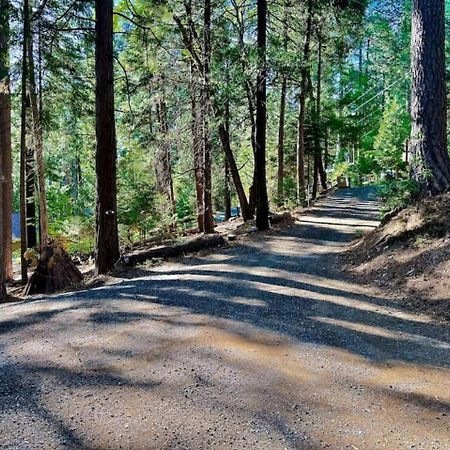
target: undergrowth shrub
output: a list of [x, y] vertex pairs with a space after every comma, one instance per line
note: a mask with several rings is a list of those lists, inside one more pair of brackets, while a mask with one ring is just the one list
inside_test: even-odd
[[378, 193], [382, 203], [381, 212], [383, 215], [391, 211], [398, 209], [402, 209], [412, 204], [418, 193], [419, 188], [416, 182], [410, 179], [387, 179], [379, 188]]

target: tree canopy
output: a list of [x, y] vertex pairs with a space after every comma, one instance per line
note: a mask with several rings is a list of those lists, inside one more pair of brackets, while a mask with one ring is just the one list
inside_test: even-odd
[[[2, 23], [4, 27], [0, 57], [1, 80], [11, 78], [14, 209], [23, 213], [22, 252], [40, 243], [32, 236], [48, 235], [63, 240], [70, 253], [87, 254], [108, 244], [114, 246], [105, 258], [112, 260], [119, 258], [118, 244], [111, 244], [117, 229], [121, 245], [144, 239], [155, 231], [194, 228], [211, 233], [219, 212], [230, 218], [232, 207], [238, 207], [245, 220], [254, 219], [261, 230], [268, 227], [268, 212], [308, 203], [344, 175], [357, 185], [392, 178], [401, 181], [413, 177], [419, 184], [433, 172], [433, 161], [416, 141], [423, 127], [411, 137], [411, 111], [420, 95], [421, 83], [410, 63], [422, 65], [420, 52], [411, 53], [410, 43], [424, 38], [411, 31], [415, 11], [423, 6], [421, 1], [366, 0], [306, 0], [302, 1], [194, 0], [123, 0], [113, 1], [2, 0]], [[414, 152], [430, 165], [414, 175]], [[447, 143], [439, 161], [448, 164]], [[444, 25], [444, 7], [435, 10]], [[447, 189], [442, 179], [432, 190]], [[113, 28], [102, 37], [108, 20]], [[413, 119], [422, 121], [419, 108]], [[411, 98], [411, 84], [417, 88]], [[99, 15], [107, 9], [105, 20]], [[101, 238], [105, 227], [110, 231]]]

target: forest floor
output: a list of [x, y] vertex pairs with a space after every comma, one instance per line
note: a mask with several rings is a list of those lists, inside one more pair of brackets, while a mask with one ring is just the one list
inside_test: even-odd
[[368, 449], [450, 449], [450, 330], [448, 324], [404, 309], [384, 289], [362, 284], [357, 277], [342, 270], [343, 254], [354, 237], [377, 226], [378, 208], [373, 189], [341, 190], [317, 204], [286, 230], [254, 236], [239, 245], [132, 271], [118, 283], [89, 290], [0, 305], [0, 448], [160, 449], [308, 449], [331, 448]]
[[427, 198], [404, 209], [352, 246], [345, 256], [348, 271], [355, 277], [356, 282], [379, 286], [389, 295], [390, 299], [412, 310], [424, 312], [435, 316], [436, 318], [450, 320], [450, 193], [435, 197]]

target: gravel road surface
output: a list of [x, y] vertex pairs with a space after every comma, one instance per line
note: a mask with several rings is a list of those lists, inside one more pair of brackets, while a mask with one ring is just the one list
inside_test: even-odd
[[377, 206], [372, 189], [342, 190], [317, 205], [288, 230], [252, 238], [240, 246], [218, 250], [204, 257], [189, 257], [151, 269], [147, 269], [112, 286], [0, 306], [0, 449], [7, 449], [225, 449], [450, 449], [450, 335], [448, 326], [399, 309], [372, 288], [356, 284], [340, 269], [338, 255], [358, 232], [377, 226]]

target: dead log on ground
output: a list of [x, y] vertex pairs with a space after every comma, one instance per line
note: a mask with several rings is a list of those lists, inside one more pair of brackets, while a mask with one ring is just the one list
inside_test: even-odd
[[181, 256], [187, 254], [224, 245], [226, 241], [222, 235], [208, 235], [206, 236], [201, 236], [191, 240], [174, 245], [152, 248], [147, 250], [125, 255], [121, 258], [121, 263], [125, 266], [132, 266], [143, 263], [148, 260], [158, 258], [162, 258], [162, 259]]

